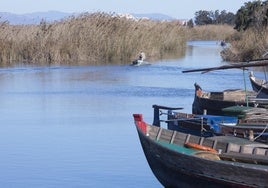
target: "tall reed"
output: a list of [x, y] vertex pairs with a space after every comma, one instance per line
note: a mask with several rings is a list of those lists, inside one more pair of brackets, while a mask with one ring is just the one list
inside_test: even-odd
[[5, 65], [20, 62], [50, 64], [66, 64], [70, 63], [79, 64], [125, 63], [128, 63], [135, 58], [140, 50], [145, 51], [148, 59], [158, 59], [162, 58], [169, 53], [184, 54], [186, 39], [185, 29], [176, 22], [163, 22], [148, 20], [132, 20], [105, 13], [94, 13], [92, 14], [86, 13], [75, 17], [73, 16], [63, 20], [51, 23], [43, 21], [38, 25], [11, 25], [4, 23], [0, 26], [0, 64]]
[[263, 54], [267, 53], [268, 51], [268, 35], [267, 30], [259, 31], [253, 28], [254, 29], [249, 29], [243, 32], [236, 33], [231, 36], [230, 39], [230, 43], [231, 43], [230, 47], [225, 50], [221, 53], [223, 59], [227, 61], [239, 62], [248, 61], [255, 59], [257, 59], [262, 58]]
[[189, 29], [188, 36], [187, 38], [190, 40], [225, 40], [235, 33], [235, 31], [232, 26], [228, 25], [204, 25], [200, 26], [196, 26], [192, 28]]

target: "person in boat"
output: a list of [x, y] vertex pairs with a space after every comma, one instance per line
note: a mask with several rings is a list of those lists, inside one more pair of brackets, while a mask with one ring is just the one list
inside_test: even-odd
[[137, 59], [133, 61], [133, 64], [136, 65], [142, 63], [146, 58], [146, 56], [144, 52], [143, 51], [139, 51], [141, 52], [139, 53]]
[[226, 46], [226, 43], [223, 39], [220, 43], [221, 46], [224, 47]]
[[139, 55], [139, 60], [144, 61], [146, 57], [144, 52], [142, 50]]

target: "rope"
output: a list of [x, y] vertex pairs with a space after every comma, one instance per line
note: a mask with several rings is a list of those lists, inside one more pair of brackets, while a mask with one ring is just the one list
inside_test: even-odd
[[254, 141], [264, 134], [264, 133], [267, 129], [268, 128], [268, 124], [266, 124], [266, 126], [260, 134], [254, 138]]

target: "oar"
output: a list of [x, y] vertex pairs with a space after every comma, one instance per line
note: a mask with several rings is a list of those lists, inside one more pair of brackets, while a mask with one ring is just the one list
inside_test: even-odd
[[[239, 68], [254, 67], [264, 66], [268, 65], [268, 61], [266, 58], [265, 60], [260, 62], [244, 63], [239, 63], [230, 65], [226, 65], [215, 67], [205, 68], [195, 69], [181, 71], [184, 73], [195, 72], [202, 72], [204, 73], [216, 70], [220, 70], [229, 69]], [[254, 61], [256, 60], [251, 60]]]

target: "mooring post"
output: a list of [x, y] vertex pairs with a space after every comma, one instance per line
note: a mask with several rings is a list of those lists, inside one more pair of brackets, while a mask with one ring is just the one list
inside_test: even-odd
[[160, 106], [156, 105], [151, 106], [154, 108], [154, 116], [153, 125], [159, 127], [160, 127], [160, 114], [159, 107]]

